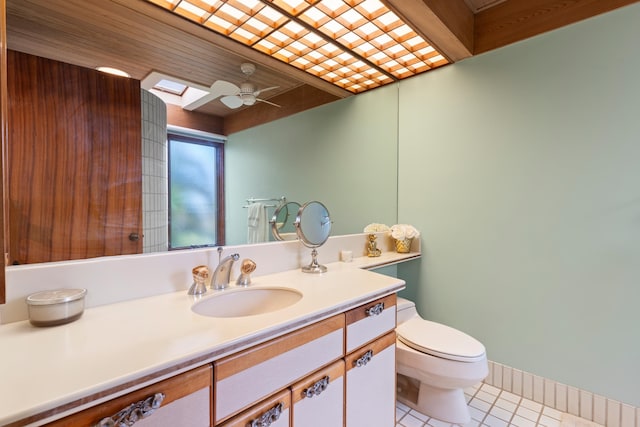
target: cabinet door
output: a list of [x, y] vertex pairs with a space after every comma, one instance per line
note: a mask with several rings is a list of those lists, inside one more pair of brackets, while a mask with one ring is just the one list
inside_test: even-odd
[[[66, 427], [122, 425], [135, 425], [135, 427], [173, 427], [178, 426], [201, 427], [213, 426], [211, 408], [213, 375], [211, 365], [206, 365], [112, 400], [106, 402], [54, 422], [47, 425], [51, 427]], [[115, 424], [109, 424], [110, 420], [114, 420]], [[155, 404], [160, 406], [154, 409]]]
[[338, 315], [291, 333], [214, 362], [215, 378], [215, 423], [225, 420], [275, 392], [284, 388], [305, 377], [319, 368], [342, 358], [344, 354], [344, 315]]
[[396, 337], [394, 331], [377, 340], [355, 351], [345, 358], [346, 366], [346, 427], [387, 427], [395, 425], [395, 343]]
[[[265, 400], [244, 412], [219, 425], [218, 427], [291, 427], [290, 416], [291, 399], [290, 390], [286, 389]], [[186, 426], [188, 424], [178, 424]]]
[[385, 334], [396, 328], [396, 294], [392, 294], [346, 312], [346, 354]]
[[340, 360], [335, 363], [315, 373], [296, 384], [292, 388], [292, 426], [297, 427], [344, 427], [344, 361]]

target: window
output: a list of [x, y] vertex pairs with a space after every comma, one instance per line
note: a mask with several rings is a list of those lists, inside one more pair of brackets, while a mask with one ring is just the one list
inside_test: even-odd
[[169, 249], [176, 249], [225, 245], [224, 229], [224, 153], [222, 140], [199, 136], [199, 134], [187, 135], [169, 130], [168, 134], [169, 186]]

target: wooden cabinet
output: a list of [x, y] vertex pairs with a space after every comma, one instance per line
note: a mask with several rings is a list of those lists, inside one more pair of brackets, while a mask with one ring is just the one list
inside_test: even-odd
[[320, 370], [292, 386], [292, 425], [302, 427], [344, 427], [344, 379], [345, 365], [342, 359], [329, 366]]
[[136, 427], [194, 426], [239, 427], [389, 427], [395, 424], [395, 352], [396, 296], [391, 295], [310, 325], [282, 336], [214, 361], [213, 366], [207, 365], [98, 405], [49, 424], [55, 427], [110, 425], [107, 421], [119, 419], [134, 407], [133, 417], [140, 417], [135, 423]]
[[[214, 413], [217, 427], [258, 426], [331, 427], [392, 426], [395, 422], [395, 350], [396, 296], [393, 294], [260, 345], [227, 357], [215, 363], [215, 382]], [[257, 419], [278, 413], [277, 421], [252, 424]]]
[[345, 361], [346, 369], [345, 406], [347, 427], [357, 427], [361, 426], [374, 427], [387, 427], [395, 425], [395, 393], [396, 389], [395, 360], [395, 346], [396, 336], [394, 330], [386, 335], [346, 356]]
[[394, 294], [346, 312], [346, 324], [345, 391], [345, 415], [347, 427], [385, 427], [395, 425], [395, 393], [396, 389], [395, 358], [396, 295]]
[[345, 352], [349, 353], [369, 342], [374, 340], [390, 331], [395, 329], [396, 325], [396, 295], [392, 294], [346, 312], [346, 335]]
[[213, 394], [213, 378], [211, 365], [206, 365], [195, 369], [122, 396], [48, 424], [49, 427], [115, 426], [126, 425], [134, 425], [138, 427], [168, 427], [183, 426], [204, 427], [213, 425], [211, 405]]
[[246, 411], [234, 417], [219, 426], [220, 427], [291, 427], [290, 413], [291, 401], [290, 391], [286, 389], [265, 400]]
[[284, 388], [305, 377], [319, 368], [343, 357], [344, 327], [344, 315], [338, 315], [291, 333], [214, 362], [215, 380], [214, 412], [216, 423], [223, 421], [236, 414], [275, 392]]

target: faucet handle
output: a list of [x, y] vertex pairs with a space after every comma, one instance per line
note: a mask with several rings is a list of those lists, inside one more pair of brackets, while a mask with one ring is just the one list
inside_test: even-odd
[[248, 274], [253, 272], [256, 268], [256, 263], [252, 260], [247, 258], [242, 261], [240, 269], [243, 274]]
[[251, 283], [250, 273], [252, 273], [256, 268], [256, 264], [253, 260], [249, 259], [244, 259], [241, 264], [240, 270], [241, 274], [236, 281], [236, 286], [249, 286]]
[[193, 282], [187, 293], [190, 295], [201, 295], [207, 292], [206, 283], [207, 280], [210, 276], [210, 272], [208, 267], [204, 265], [200, 265], [192, 268]]

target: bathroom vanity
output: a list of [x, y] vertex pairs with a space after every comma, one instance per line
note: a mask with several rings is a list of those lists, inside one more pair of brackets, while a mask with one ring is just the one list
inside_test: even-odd
[[[331, 263], [326, 273], [314, 275], [292, 270], [254, 278], [252, 288], [280, 286], [294, 289], [304, 296], [296, 303], [273, 312], [252, 316], [217, 318], [194, 313], [191, 308], [196, 300], [182, 291], [87, 309], [82, 318], [73, 323], [52, 328], [34, 328], [26, 322], [17, 322], [0, 327], [0, 340], [9, 350], [0, 354], [0, 377], [13, 387], [0, 386], [0, 425], [16, 426], [31, 425], [73, 426], [82, 425], [119, 425], [109, 423], [127, 416], [140, 418], [136, 426], [204, 425], [219, 426], [381, 426], [393, 425], [395, 414], [395, 293], [405, 286], [402, 280], [370, 272], [356, 267], [356, 263]], [[204, 298], [215, 296], [210, 292]]]

